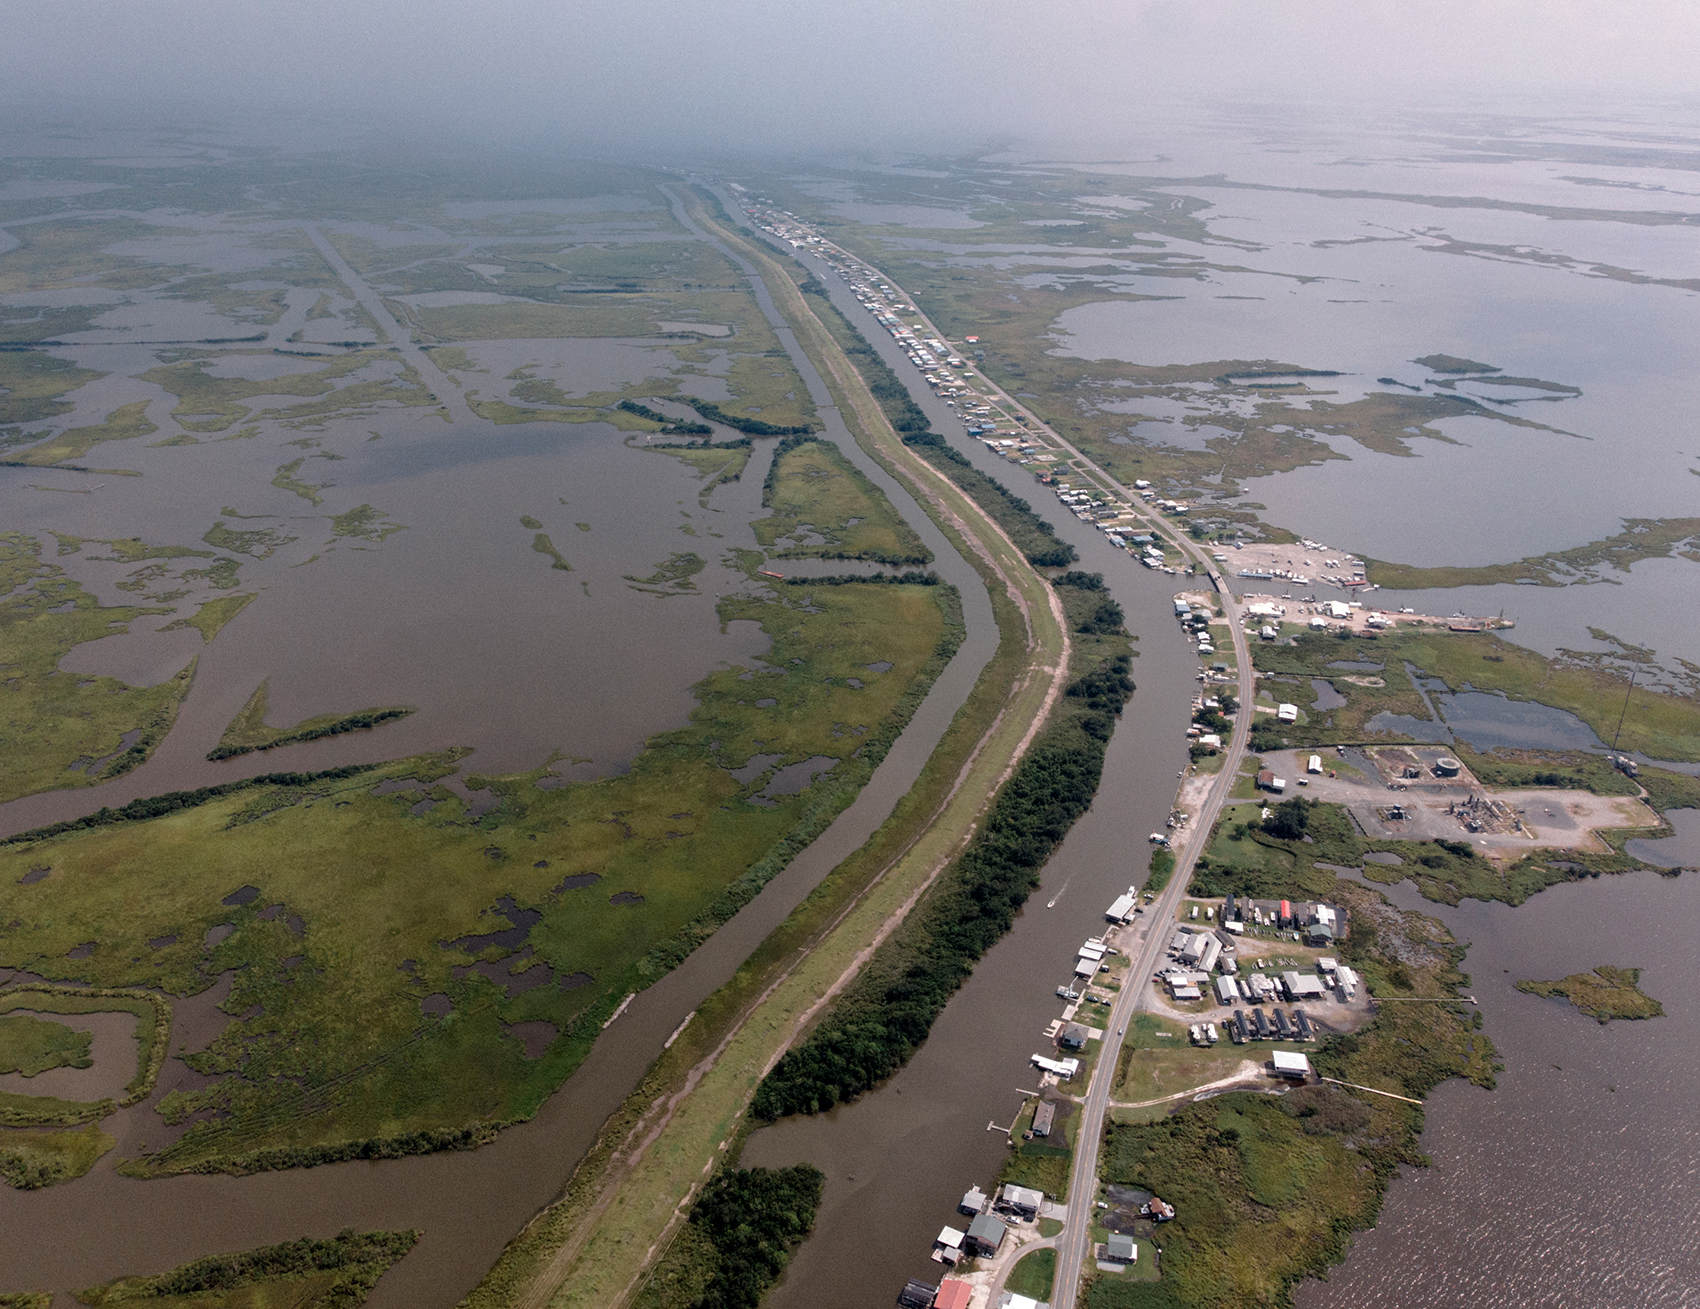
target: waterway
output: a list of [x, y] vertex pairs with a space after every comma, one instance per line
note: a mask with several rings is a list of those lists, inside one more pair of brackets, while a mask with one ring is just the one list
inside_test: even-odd
[[[1427, 903], [1405, 883], [1389, 892], [1397, 904], [1437, 916], [1470, 948], [1464, 966], [1505, 1069], [1492, 1092], [1451, 1081], [1429, 1096], [1421, 1147], [1432, 1163], [1393, 1182], [1376, 1228], [1358, 1237], [1344, 1265], [1298, 1291], [1300, 1309], [1525, 1309], [1564, 1309], [1577, 1305], [1688, 1306], [1700, 1284], [1700, 1230], [1691, 1219], [1700, 1195], [1694, 1160], [1700, 1141], [1690, 1091], [1700, 1070], [1700, 986], [1687, 962], [1700, 912], [1700, 879], [1645, 873], [1559, 885], [1516, 908], [1470, 901], [1455, 909]], [[1604, 964], [1643, 968], [1640, 986], [1666, 1008], [1664, 1018], [1602, 1025], [1566, 1004], [1517, 992], [1516, 980], [1554, 980]]]
[[[1303, 1308], [1689, 1303], [1700, 1278], [1692, 1213], [1698, 1193], [1686, 1091], [1696, 1071], [1694, 983], [1680, 966], [1700, 919], [1700, 882], [1645, 874], [1557, 886], [1517, 909], [1471, 902], [1454, 911], [1394, 887], [1395, 901], [1440, 915], [1472, 947], [1466, 964], [1507, 1068], [1492, 1094], [1451, 1082], [1432, 1095], [1424, 1144], [1436, 1165], [1394, 1184], [1380, 1223], [1329, 1281], [1302, 1288]], [[1357, 370], [1341, 389], [1360, 393], [1376, 375], [1410, 373], [1409, 360], [1439, 348], [1585, 389], [1585, 402], [1523, 406], [1574, 436], [1465, 419], [1440, 425], [1460, 446], [1414, 441], [1417, 458], [1394, 458], [1336, 441], [1351, 459], [1255, 482], [1272, 520], [1338, 547], [1430, 564], [1510, 559], [1612, 533], [1622, 516], [1689, 513], [1685, 451], [1658, 442], [1693, 394], [1677, 341], [1691, 337], [1692, 298], [1624, 282], [1511, 294], [1543, 275], [1529, 265], [1488, 269], [1404, 245], [1383, 260], [1372, 245], [1326, 269], [1316, 227], [1332, 236], [1386, 220], [1371, 201], [1356, 201], [1308, 230], [1291, 216], [1317, 213], [1317, 202], [1235, 191], [1223, 197], [1243, 235], [1273, 237], [1281, 270], [1332, 277], [1247, 311], [1208, 303], [1269, 275], [1269, 256], [1191, 283], [1168, 277], [1138, 288], [1188, 298], [1070, 311], [1058, 322], [1060, 351], [1149, 363], [1276, 356], [1309, 366]], [[822, 1117], [788, 1120], [751, 1135], [743, 1161], [774, 1165], [810, 1160], [828, 1173], [818, 1227], [771, 1298], [776, 1306], [887, 1302], [908, 1276], [936, 1283], [945, 1270], [925, 1256], [968, 1184], [988, 1185], [1006, 1149], [988, 1123], [1008, 1125], [1057, 1004], [1051, 993], [1074, 945], [1101, 924], [1102, 906], [1146, 865], [1141, 843], [1172, 798], [1191, 661], [1167, 617], [1175, 580], [1141, 570], [1027, 484], [1023, 472], [964, 439], [951, 411], [915, 385], [915, 369], [822, 263], [813, 269], [958, 450], [1035, 504], [1082, 553], [1081, 567], [1103, 570], [1141, 640], [1137, 693], [1112, 743], [1099, 800], [1058, 851], [1014, 930], [986, 956], [909, 1065], [885, 1086]], [[1590, 626], [1656, 647], [1662, 659], [1695, 658], [1691, 614], [1700, 580], [1691, 560], [1649, 560], [1588, 586], [1471, 588], [1377, 598], [1431, 612], [1505, 613], [1519, 624], [1508, 636], [1542, 652], [1603, 649]], [[1609, 1027], [1510, 987], [1515, 979], [1559, 977], [1604, 963], [1646, 967], [1642, 985], [1666, 1005], [1666, 1019]], [[1468, 692], [1444, 698], [1447, 723], [1481, 747], [1600, 745], [1572, 717]], [[1547, 330], [1557, 299], [1586, 304], [1625, 328], [1614, 341], [1560, 342]], [[1700, 825], [1683, 812], [1673, 840], [1643, 847], [1673, 865], [1700, 858]], [[1526, 218], [1447, 213], [1452, 229], [1518, 231]], [[1348, 278], [1388, 299], [1377, 313], [1336, 303]], [[985, 249], [914, 240], [949, 261], [985, 259]], [[1281, 185], [1291, 159], [1243, 147]], [[1197, 148], [1177, 153], [1176, 175], [1203, 175]], [[1432, 192], [1439, 182], [1402, 177], [1398, 190]], [[1610, 239], [1634, 245], [1639, 231], [1618, 226]], [[1656, 258], [1664, 234], [1650, 234], [1641, 255]], [[1306, 156], [1317, 186], [1339, 186]], [[1379, 159], [1368, 187], [1399, 167]]]
[[[1054, 854], [1013, 930], [984, 957], [907, 1066], [882, 1087], [823, 1116], [787, 1119], [752, 1134], [742, 1155], [744, 1165], [778, 1166], [807, 1160], [828, 1175], [814, 1236], [801, 1247], [769, 1302], [776, 1307], [888, 1303], [909, 1276], [937, 1283], [942, 1267], [927, 1258], [933, 1236], [954, 1215], [956, 1203], [971, 1185], [990, 1186], [1007, 1150], [1006, 1137], [987, 1124], [1008, 1126], [1035, 1077], [1029, 1057], [1048, 1048], [1043, 1031], [1061, 1009], [1053, 990], [1071, 975], [1077, 945], [1102, 929], [1107, 905], [1148, 870], [1147, 833], [1163, 828], [1187, 754], [1185, 735], [1198, 665], [1171, 614], [1178, 579], [1140, 567], [1092, 528], [1035, 496], [1028, 474], [967, 439], [953, 414], [921, 384], [909, 388], [933, 422], [977, 466], [1035, 505], [1082, 557], [1076, 567], [1101, 572], [1138, 638], [1133, 674], [1137, 689], [1111, 742], [1098, 798]], [[916, 372], [823, 262], [805, 260], [898, 376], [910, 383]]]
[[[623, 577], [685, 548], [717, 559], [727, 545], [749, 546], [772, 442], [759, 442], [745, 475], [698, 505], [699, 483], [667, 455], [631, 449], [605, 425], [448, 426], [408, 414], [378, 420], [380, 441], [336, 468], [339, 482], [368, 487], [410, 530], [303, 582], [279, 572], [250, 632], [234, 623], [209, 650], [178, 727], [152, 762], [122, 782], [91, 791], [25, 799], [0, 809], [0, 825], [9, 831], [207, 778], [201, 755], [267, 670], [287, 703], [274, 717], [290, 721], [300, 684], [344, 677], [343, 693], [359, 704], [417, 700], [437, 717], [433, 732], [378, 737], [386, 755], [453, 742], [474, 731], [481, 764], [535, 759], [549, 750], [514, 710], [554, 717], [542, 732], [596, 731], [595, 702], [648, 672], [652, 717], [602, 728], [596, 769], [613, 771], [650, 733], [685, 716], [694, 668], [749, 657], [765, 644], [740, 626], [716, 640], [714, 594], [746, 579], [713, 563], [696, 577], [702, 595], [659, 600], [631, 592]], [[148, 1101], [105, 1120], [120, 1145], [78, 1183], [34, 1192], [0, 1191], [0, 1262], [4, 1285], [68, 1292], [121, 1274], [157, 1272], [198, 1256], [353, 1228], [420, 1228], [424, 1237], [372, 1294], [371, 1309], [447, 1309], [475, 1285], [519, 1228], [557, 1193], [602, 1126], [682, 1022], [841, 860], [861, 845], [908, 790], [998, 643], [988, 595], [978, 576], [900, 485], [851, 441], [811, 363], [793, 356], [835, 442], [883, 490], [936, 557], [933, 568], [963, 595], [964, 642], [858, 798], [754, 900], [677, 969], [636, 997], [534, 1119], [477, 1151], [237, 1177], [187, 1176], [140, 1182], [117, 1175], [113, 1163], [162, 1133], [152, 1106], [171, 1088], [194, 1078], [176, 1055], [203, 1046], [219, 1026], [203, 995], [184, 1003], [160, 1086]], [[495, 704], [520, 684], [506, 645], [542, 662], [525, 679], [566, 684], [513, 704], [495, 728], [453, 703], [455, 688]], [[289, 748], [289, 767], [312, 768], [373, 754], [373, 739]], [[575, 571], [552, 571], [516, 518], [527, 511], [543, 520]], [[471, 628], [452, 652], [421, 640], [408, 615], [422, 604], [437, 634]], [[442, 680], [399, 695], [395, 669], [426, 676], [443, 664]], [[298, 683], [288, 678], [292, 659], [319, 660]], [[583, 599], [609, 608], [572, 614]], [[170, 504], [131, 506], [152, 508], [169, 524]], [[389, 553], [411, 534], [411, 551]]]

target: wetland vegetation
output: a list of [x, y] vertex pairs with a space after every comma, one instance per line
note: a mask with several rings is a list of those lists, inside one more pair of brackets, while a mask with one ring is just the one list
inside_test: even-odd
[[262, 681], [236, 718], [227, 726], [218, 743], [206, 757], [213, 761], [359, 730], [368, 730], [384, 722], [400, 719], [415, 711], [410, 707], [392, 706], [361, 710], [348, 714], [325, 714], [309, 718], [291, 727], [273, 728], [266, 723], [269, 679]]
[[1678, 556], [1700, 563], [1700, 518], [1625, 519], [1623, 532], [1580, 546], [1508, 563], [1473, 566], [1416, 567], [1365, 559], [1366, 576], [1374, 583], [1394, 590], [1414, 590], [1514, 583], [1562, 586], [1601, 580], [1605, 569], [1626, 573], [1634, 563], [1644, 559]]
[[125, 1277], [77, 1292], [78, 1302], [95, 1308], [137, 1302], [153, 1309], [359, 1309], [384, 1273], [413, 1247], [420, 1234], [415, 1231], [358, 1233], [347, 1229], [331, 1239], [302, 1238], [295, 1241], [232, 1254], [207, 1256], [158, 1275]]
[[[655, 738], [625, 776], [543, 790], [538, 773], [474, 780], [500, 800], [494, 810], [476, 811], [440, 783], [458, 760], [454, 754], [406, 759], [373, 770], [256, 780], [138, 804], [130, 821], [80, 820], [9, 842], [0, 858], [6, 964], [103, 987], [144, 983], [182, 996], [235, 969], [227, 1027], [191, 1064], [210, 1081], [161, 1103], [168, 1122], [193, 1124], [172, 1146], [124, 1166], [138, 1172], [277, 1167], [332, 1158], [475, 1143], [493, 1125], [525, 1117], [577, 1065], [618, 1000], [674, 964], [752, 895], [855, 795], [961, 637], [953, 590], [934, 586], [840, 586], [808, 596], [732, 596], [721, 602], [722, 619], [759, 621], [774, 644], [749, 681], [727, 668], [699, 683], [690, 725]], [[843, 762], [803, 792], [755, 799], [776, 765], [824, 755]], [[524, 1020], [554, 1023], [559, 1037], [535, 1059], [506, 1028]], [[776, 762], [746, 784], [729, 773], [759, 754]], [[421, 1002], [436, 994], [451, 1002], [446, 1016]], [[118, 864], [128, 871], [121, 887], [102, 874]], [[22, 874], [45, 865], [52, 875], [31, 881]]]
[[[1379, 633], [1304, 633], [1282, 643], [1258, 642], [1252, 654], [1263, 685], [1279, 684], [1281, 696], [1306, 711], [1304, 723], [1278, 725], [1260, 720], [1254, 730], [1253, 749], [1275, 748], [1284, 740], [1295, 747], [1374, 740], [1368, 721], [1380, 712], [1428, 718], [1428, 710], [1405, 668], [1411, 666], [1432, 683], [1438, 681], [1451, 691], [1483, 691], [1543, 704], [1576, 715], [1604, 741], [1617, 736], [1620, 747], [1658, 759], [1700, 761], [1700, 699], [1637, 685], [1632, 692], [1629, 677], [1610, 662], [1565, 652], [1551, 659], [1486, 632], [1466, 633], [1404, 627]], [[1313, 711], [1316, 695], [1311, 679], [1328, 680], [1348, 704], [1323, 712]], [[1332, 665], [1344, 661], [1378, 665], [1374, 679], [1352, 677]]]
[[763, 504], [771, 510], [770, 516], [752, 523], [758, 541], [781, 558], [867, 559], [894, 565], [917, 565], [931, 562], [932, 556], [913, 529], [903, 521], [884, 494], [829, 441], [789, 436], [777, 446], [763, 492]]
[[28, 1078], [50, 1069], [60, 1067], [87, 1068], [93, 1065], [89, 1052], [93, 1034], [76, 1031], [61, 1023], [41, 1019], [26, 1014], [0, 1015], [0, 1073], [19, 1073]]
[[0, 1179], [16, 1190], [33, 1190], [73, 1180], [86, 1174], [101, 1157], [116, 1146], [116, 1139], [91, 1122], [80, 1128], [61, 1130], [0, 1129]]
[[1579, 973], [1554, 981], [1519, 980], [1515, 985], [1519, 991], [1547, 998], [1562, 998], [1603, 1025], [1615, 1019], [1642, 1020], [1662, 1016], [1664, 1012], [1662, 1004], [1639, 989], [1640, 969], [1603, 965], [1588, 973]]
[[90, 786], [123, 774], [143, 762], [168, 732], [194, 676], [195, 662], [153, 687], [133, 687], [111, 677], [61, 673], [58, 662], [76, 646], [124, 631], [139, 617], [173, 612], [165, 607], [103, 606], [58, 565], [42, 559], [38, 540], [22, 532], [0, 533], [0, 582], [9, 592], [0, 598], [0, 646], [5, 652], [0, 678], [6, 693], [0, 702], [0, 801], [57, 788]]

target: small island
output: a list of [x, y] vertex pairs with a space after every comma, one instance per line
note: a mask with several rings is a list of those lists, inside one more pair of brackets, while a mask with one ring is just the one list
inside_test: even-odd
[[1646, 1019], [1664, 1015], [1662, 1005], [1638, 989], [1641, 969], [1600, 966], [1592, 973], [1580, 973], [1555, 981], [1517, 981], [1516, 990], [1545, 997], [1564, 997], [1584, 1013], [1594, 1017], [1603, 1025], [1614, 1019]]

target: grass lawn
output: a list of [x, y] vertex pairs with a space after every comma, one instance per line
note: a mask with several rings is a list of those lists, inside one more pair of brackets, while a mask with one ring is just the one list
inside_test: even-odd
[[1041, 1301], [1047, 1301], [1053, 1284], [1057, 1258], [1055, 1249], [1042, 1249], [1024, 1256], [1012, 1269], [1005, 1283], [1006, 1290]]

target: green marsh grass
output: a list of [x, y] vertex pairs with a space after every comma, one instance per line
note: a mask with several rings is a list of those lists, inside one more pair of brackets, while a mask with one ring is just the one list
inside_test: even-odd
[[[449, 791], [428, 814], [412, 814], [419, 791], [373, 796], [378, 781], [412, 777], [431, 789], [454, 761], [424, 756], [349, 779], [248, 789], [152, 820], [73, 832], [0, 850], [0, 914], [18, 923], [3, 941], [7, 964], [104, 986], [146, 983], [179, 995], [198, 992], [226, 969], [237, 969], [229, 1012], [264, 1011], [232, 1023], [193, 1064], [214, 1082], [161, 1105], [169, 1119], [221, 1108], [230, 1118], [196, 1125], [171, 1149], [128, 1166], [147, 1172], [273, 1166], [353, 1143], [525, 1118], [583, 1057], [611, 1007], [683, 957], [851, 799], [960, 637], [953, 592], [938, 586], [843, 586], [799, 598], [728, 597], [721, 618], [758, 620], [772, 638], [771, 667], [752, 685], [728, 667], [697, 684], [698, 706], [686, 727], [653, 738], [625, 776], [540, 791], [535, 774], [476, 780], [500, 794], [500, 808], [474, 821]], [[544, 914], [527, 939], [537, 959], [583, 984], [509, 991], [478, 972], [453, 975], [481, 958], [437, 943], [507, 926], [493, 908], [502, 895]], [[758, 808], [728, 771], [757, 753], [840, 758], [841, 765], [806, 791]], [[503, 1024], [527, 1020], [555, 1022], [561, 1035], [541, 1058], [531, 1060]], [[452, 997], [448, 1018], [426, 1018], [419, 1002], [434, 992]], [[231, 907], [222, 901], [245, 883], [261, 891], [252, 903]], [[236, 930], [209, 951], [201, 939], [221, 922]], [[45, 863], [54, 874], [27, 886], [17, 879]], [[68, 960], [67, 950], [94, 938], [92, 956]], [[589, 873], [602, 879], [590, 888], [556, 889]], [[866, 665], [885, 660], [892, 671], [870, 677]], [[642, 901], [611, 904], [619, 891]]]

